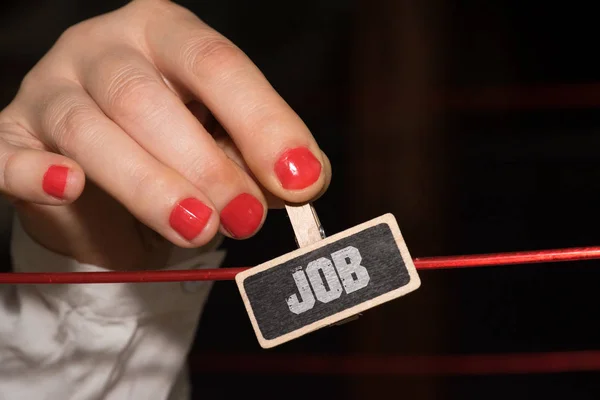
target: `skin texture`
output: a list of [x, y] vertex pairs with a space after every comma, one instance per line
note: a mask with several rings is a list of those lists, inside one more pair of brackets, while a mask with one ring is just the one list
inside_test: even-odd
[[[243, 240], [258, 232], [270, 208], [281, 208], [285, 202], [300, 203], [318, 198], [328, 187], [331, 177], [330, 163], [301, 119], [273, 89], [265, 77], [241, 50], [186, 9], [165, 0], [137, 0], [113, 12], [80, 23], [68, 29], [24, 79], [15, 99], [0, 115], [0, 191], [13, 202], [25, 230], [44, 247], [79, 260], [113, 269], [157, 268], [163, 265], [169, 246], [202, 247], [221, 234]], [[308, 150], [322, 167], [309, 169], [314, 176], [297, 180], [306, 184], [286, 188], [276, 167], [281, 157], [298, 148]], [[197, 201], [212, 210], [195, 219], [193, 228], [184, 220], [191, 210], [181, 210], [181, 204], [194, 204], [196, 210], [204, 209]], [[221, 224], [220, 211], [225, 210], [229, 231]], [[238, 201], [243, 193], [247, 201]]]

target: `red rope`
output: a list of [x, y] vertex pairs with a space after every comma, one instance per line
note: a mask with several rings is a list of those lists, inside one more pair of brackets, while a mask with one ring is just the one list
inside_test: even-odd
[[486, 375], [548, 373], [594, 371], [600, 370], [600, 351], [576, 351], [568, 352], [492, 354], [419, 356], [379, 355], [317, 355], [295, 354], [277, 354], [243, 355], [223, 354], [207, 355], [195, 354], [190, 360], [193, 372], [261, 374], [299, 374], [322, 375], [389, 375], [393, 376], [408, 375]]
[[[205, 368], [210, 368], [210, 372], [269, 373], [351, 375], [471, 375], [551, 373], [600, 370], [600, 351], [581, 351], [575, 352], [524, 353], [496, 355], [394, 356], [341, 355], [337, 356], [276, 354], [272, 355], [198, 355], [191, 360], [194, 372], [200, 372]], [[232, 280], [240, 272], [249, 267], [234, 268], [164, 271], [126, 271], [104, 272], [49, 273], [0, 273], [0, 284], [39, 284], [152, 282], [219, 280]], [[415, 266], [421, 270], [478, 267], [600, 259], [600, 246], [549, 250], [457, 256], [418, 258], [414, 259]]]
[[595, 109], [600, 106], [600, 83], [585, 83], [581, 84], [563, 84], [531, 86], [514, 86], [480, 87], [472, 89], [462, 89], [449, 91], [440, 98], [440, 106], [456, 110], [467, 111], [529, 110], [576, 109], [590, 108]]
[[[164, 271], [126, 271], [55, 273], [0, 273], [0, 284], [55, 284], [151, 282], [200, 281], [233, 280], [238, 273], [251, 267]], [[415, 267], [420, 270], [437, 269], [445, 269], [507, 265], [572, 261], [596, 259], [600, 259], [600, 246], [561, 249], [472, 255], [418, 258], [414, 259]]]
[[465, 268], [468, 267], [477, 267], [520, 264], [543, 263], [600, 259], [600, 246], [594, 247], [584, 247], [560, 249], [501, 253], [476, 255], [418, 258], [414, 260], [415, 266], [419, 269]]

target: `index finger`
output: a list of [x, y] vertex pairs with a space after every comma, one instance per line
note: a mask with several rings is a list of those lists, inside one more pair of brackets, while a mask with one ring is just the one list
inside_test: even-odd
[[237, 46], [184, 9], [165, 18], [156, 18], [148, 32], [149, 47], [155, 64], [167, 79], [188, 89], [196, 98], [207, 106], [215, 117], [230, 135], [243, 156], [246, 163], [263, 186], [276, 196], [291, 202], [301, 202], [310, 200], [320, 193], [328, 180], [329, 168], [324, 168], [325, 158], [310, 131], [299, 117], [274, 89], [257, 67]]

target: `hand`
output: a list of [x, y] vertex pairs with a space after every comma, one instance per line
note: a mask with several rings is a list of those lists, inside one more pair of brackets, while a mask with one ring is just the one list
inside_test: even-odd
[[168, 246], [195, 247], [205, 246], [218, 232], [240, 240], [254, 235], [263, 223], [267, 208], [282, 207], [282, 201], [304, 202], [318, 197], [328, 186], [331, 174], [329, 162], [302, 121], [275, 91], [262, 74], [241, 50], [184, 8], [163, 0], [139, 0], [111, 13], [88, 20], [69, 28], [52, 48], [26, 76], [14, 101], [0, 113], [0, 190], [13, 201], [24, 228], [36, 241], [52, 250], [86, 262], [114, 269], [159, 267]]

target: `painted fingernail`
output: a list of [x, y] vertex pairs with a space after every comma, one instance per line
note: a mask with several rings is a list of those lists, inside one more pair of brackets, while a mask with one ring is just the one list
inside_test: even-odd
[[212, 213], [212, 209], [200, 201], [194, 198], [186, 198], [177, 204], [172, 211], [169, 220], [171, 227], [187, 240], [190, 241], [200, 234], [208, 222]]
[[68, 167], [56, 165], [51, 165], [43, 176], [43, 190], [48, 194], [54, 197], [61, 199], [64, 197], [64, 193], [67, 181], [69, 171]]
[[275, 171], [284, 189], [295, 190], [303, 189], [318, 181], [322, 168], [321, 164], [308, 148], [300, 147], [285, 151], [275, 165]]
[[264, 214], [264, 208], [260, 201], [250, 194], [245, 193], [239, 195], [229, 202], [221, 212], [220, 216], [223, 227], [235, 238], [242, 238], [247, 237], [254, 233], [260, 224]]

